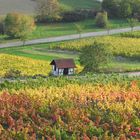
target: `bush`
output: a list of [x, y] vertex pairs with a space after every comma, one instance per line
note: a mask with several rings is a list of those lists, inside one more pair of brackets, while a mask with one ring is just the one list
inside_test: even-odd
[[31, 32], [32, 34], [32, 32], [35, 28], [35, 26], [34, 19], [30, 16], [24, 14], [14, 13], [11, 13], [7, 14], [7, 15], [5, 19], [5, 24], [6, 34], [11, 37], [14, 38], [19, 38], [23, 40], [25, 40], [25, 37], [26, 39]]
[[102, 9], [108, 12], [109, 16], [113, 17], [114, 18], [125, 18], [134, 17], [132, 16], [137, 15], [139, 18], [140, 12], [140, 1], [138, 0], [103, 0], [102, 7]]
[[80, 62], [82, 66], [83, 64], [85, 71], [91, 72], [89, 71], [96, 71], [96, 72], [100, 71], [100, 67], [105, 65], [106, 64], [107, 66], [108, 62], [112, 59], [110, 59], [111, 57], [111, 53], [109, 49], [103, 44], [100, 44], [95, 42], [92, 46], [88, 46], [87, 48], [87, 46], [82, 49], [80, 56]]
[[101, 12], [97, 14], [96, 19], [96, 26], [101, 27], [107, 27], [108, 21], [108, 17], [107, 12]]
[[17, 78], [21, 77], [21, 71], [13, 69], [11, 69], [6, 72], [4, 77], [7, 78]]
[[79, 21], [90, 18], [94, 18], [95, 17], [97, 12], [94, 10], [76, 10], [74, 11], [68, 11], [63, 13], [62, 16], [62, 20], [65, 22], [70, 22]]
[[54, 21], [58, 19], [59, 17], [60, 9], [60, 5], [58, 1], [59, 0], [36, 0], [36, 7], [37, 21], [40, 22]]
[[113, 0], [103, 0], [102, 5], [102, 9], [108, 12], [109, 16], [111, 17], [115, 17], [115, 18], [119, 17], [119, 9], [120, 11], [119, 7], [121, 6], [118, 6], [119, 4], [118, 5], [119, 1]]
[[140, 23], [140, 14], [136, 13], [134, 14], [134, 18], [138, 20]]
[[38, 15], [37, 17], [36, 15], [36, 21], [39, 23], [48, 23], [63, 22], [70, 22], [81, 21], [87, 19], [92, 19], [96, 17], [97, 11], [93, 10], [83, 9], [85, 10], [76, 10], [72, 11], [71, 9], [66, 10], [68, 9], [63, 9], [66, 7], [61, 7], [61, 11], [59, 15], [51, 16], [44, 16], [43, 18]]
[[63, 14], [63, 21], [67, 22], [71, 22], [83, 20], [85, 19], [85, 15], [80, 14], [80, 12], [72, 11], [74, 12], [67, 12]]
[[36, 22], [39, 23], [54, 23], [61, 22], [62, 18], [62, 17], [58, 15], [56, 16], [49, 16], [51, 17], [46, 16], [42, 18], [39, 16], [34, 17], [36, 18]]
[[121, 0], [120, 7], [120, 17], [125, 18], [133, 16], [132, 15], [132, 8], [131, 3], [127, 2], [127, 0], [123, 0], [122, 2]]
[[4, 34], [4, 20], [2, 19], [0, 19], [0, 34]]

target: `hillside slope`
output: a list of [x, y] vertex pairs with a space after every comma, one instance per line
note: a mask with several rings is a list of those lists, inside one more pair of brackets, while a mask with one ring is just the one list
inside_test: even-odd
[[[33, 1], [29, 0], [0, 0], [0, 15], [4, 15], [9, 12], [16, 12], [14, 11], [19, 12], [30, 13], [30, 14], [34, 12], [35, 3]], [[60, 0], [61, 4], [62, 4], [70, 8], [79, 8], [77, 9], [82, 8], [82, 9], [85, 8], [96, 8], [96, 9], [100, 7], [100, 2], [98, 2], [95, 0]]]
[[3, 15], [9, 12], [20, 12], [29, 13], [33, 13], [35, 4], [33, 1], [27, 0], [0, 0], [0, 14]]

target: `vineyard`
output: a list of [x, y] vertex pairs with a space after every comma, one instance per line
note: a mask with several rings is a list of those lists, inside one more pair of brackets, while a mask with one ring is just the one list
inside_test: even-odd
[[102, 43], [108, 46], [113, 53], [115, 55], [119, 55], [129, 57], [139, 57], [140, 55], [140, 40], [136, 38], [128, 38], [122, 37], [124, 38], [117, 36], [108, 36], [106, 37], [101, 37], [91, 38], [76, 40], [74, 41], [64, 42], [56, 46], [57, 45], [51, 45], [50, 48], [56, 48], [61, 49], [70, 50], [74, 51], [72, 50], [80, 51], [81, 48], [87, 46], [94, 44], [94, 42], [97, 42]]
[[[37, 0], [0, 0], [0, 13], [1, 17], [0, 26], [0, 114], [0, 140], [140, 140], [140, 34], [139, 27], [134, 27], [134, 31], [129, 32], [132, 26], [140, 26], [140, 21], [136, 21], [140, 13], [140, 0], [132, 2], [125, 0], [48, 0], [35, 2]], [[13, 11], [22, 12], [32, 16], [35, 20], [36, 28], [29, 36], [26, 32], [31, 29], [27, 26], [32, 20], [26, 16], [21, 20], [20, 16], [9, 14], [4, 19], [4, 15]], [[18, 46], [21, 42], [24, 46]], [[88, 38], [85, 36], [93, 36]]]
[[138, 31], [133, 32], [123, 33], [122, 32], [121, 37], [136, 38], [140, 38], [140, 32]]
[[50, 71], [51, 68], [50, 67], [49, 62], [45, 61], [35, 60], [23, 57], [14, 56], [5, 54], [0, 54], [0, 60], [1, 64], [0, 69], [0, 76], [4, 76], [6, 72], [12, 69], [18, 70], [21, 71], [23, 76], [25, 75], [26, 76], [30, 76], [39, 74], [48, 75]]
[[5, 90], [1, 88], [5, 85], [4, 84], [0, 84], [1, 89], [0, 98], [1, 103], [0, 108], [0, 139], [34, 140], [36, 139], [40, 140], [44, 139], [51, 140], [101, 140], [99, 139], [108, 140], [118, 140], [116, 139], [123, 140], [128, 139], [132, 140], [140, 138], [140, 87], [140, 78], [135, 78], [121, 77], [117, 75], [107, 76], [106, 75], [98, 76], [94, 75], [92, 80], [86, 76], [87, 80], [82, 80], [62, 78], [51, 78], [45, 82], [39, 80], [38, 83], [43, 84], [39, 87], [38, 85], [35, 86], [32, 81], [32, 85], [20, 83], [20, 82], [12, 84], [11, 87], [16, 89], [17, 85], [24, 85], [23, 88], [19, 88], [17, 91], [9, 89]]
[[[30, 58], [22, 57], [6, 54], [0, 54], [0, 60], [1, 64], [0, 71], [0, 77], [4, 77], [6, 74], [8, 72], [12, 70], [17, 70], [21, 72], [21, 76], [33, 76], [37, 75], [48, 76], [51, 72], [50, 60], [45, 61], [43, 60], [35, 60]], [[78, 73], [82, 71], [82, 69], [84, 68], [79, 65], [77, 65], [76, 73]], [[52, 57], [51, 61], [53, 59]]]

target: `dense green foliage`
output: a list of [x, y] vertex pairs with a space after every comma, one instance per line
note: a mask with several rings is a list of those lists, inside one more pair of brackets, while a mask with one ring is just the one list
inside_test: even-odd
[[138, 0], [132, 0], [134, 1], [130, 0], [103, 0], [102, 6], [104, 10], [106, 10], [110, 16], [117, 18], [125, 18], [135, 16], [138, 18], [140, 13], [140, 1]]
[[86, 46], [83, 48], [82, 48], [80, 56], [80, 62], [82, 66], [83, 64], [85, 71], [100, 71], [101, 66], [107, 65], [105, 66], [107, 66], [111, 59], [111, 53], [109, 49], [105, 46], [103, 45], [105, 44], [99, 44], [95, 42], [92, 46]]
[[27, 39], [29, 35], [33, 32], [35, 28], [35, 24], [34, 20], [31, 16], [23, 15], [25, 14], [13, 13], [9, 13], [11, 14], [7, 14], [7, 16], [6, 16], [4, 24], [5, 24], [5, 28], [6, 34], [10, 37], [15, 38], [19, 38], [24, 41], [25, 40]]
[[137, 24], [138, 20], [134, 18], [130, 18], [129, 20], [128, 18], [128, 22], [131, 28], [131, 31], [133, 31], [133, 29]]
[[[105, 30], [104, 28], [100, 28], [96, 26], [95, 21], [95, 19], [87, 19], [87, 20], [76, 22], [67, 23], [63, 23], [43, 24], [37, 24], [35, 31], [29, 36], [30, 41], [32, 39], [42, 38], [51, 37], [61, 36], [66, 35], [75, 34], [77, 33], [76, 29], [74, 25], [77, 24], [79, 24], [82, 28], [82, 33], [89, 32], [94, 32], [98, 31]], [[110, 29], [128, 27], [130, 26], [127, 20], [123, 19], [112, 19], [114, 20], [109, 20], [110, 25]], [[3, 43], [8, 42], [12, 40], [13, 41], [17, 41], [17, 39], [12, 39], [5, 35], [0, 35], [0, 43]], [[137, 23], [137, 27], [138, 25], [139, 27], [140, 23]]]
[[4, 19], [2, 18], [0, 18], [0, 34], [4, 34]]
[[121, 37], [136, 38], [140, 38], [140, 31], [137, 31], [133, 32], [121, 33]]
[[104, 27], [102, 28], [107, 27], [108, 21], [108, 17], [107, 12], [99, 12], [96, 17], [96, 26], [99, 27]]
[[36, 8], [37, 20], [40, 22], [47, 22], [47, 20], [54, 19], [55, 19], [59, 18], [60, 6], [59, 2], [56, 0], [35, 0], [36, 4]]
[[118, 74], [99, 74], [87, 73], [84, 75], [80, 75], [69, 77], [49, 77], [45, 78], [37, 77], [36, 79], [30, 78], [21, 79], [21, 81], [17, 79], [16, 81], [12, 82], [6, 81], [2, 83], [0, 83], [0, 91], [6, 90], [11, 91], [15, 91], [27, 89], [37, 89], [41, 87], [49, 87], [47, 88], [54, 87], [63, 87], [68, 85], [71, 84], [71, 85], [74, 84], [82, 85], [91, 84], [95, 86], [100, 85], [104, 85], [111, 84], [116, 85], [114, 84], [119, 83], [119, 85], [123, 86], [127, 84], [130, 85], [132, 81], [136, 80], [138, 84], [140, 87], [140, 78], [138, 77], [132, 78], [134, 77], [129, 77], [124, 75]]

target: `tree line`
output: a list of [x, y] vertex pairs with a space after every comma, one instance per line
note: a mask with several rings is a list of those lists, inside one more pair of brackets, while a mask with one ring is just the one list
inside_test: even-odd
[[127, 18], [134, 17], [140, 19], [140, 0], [103, 0], [102, 5], [102, 9], [108, 12], [109, 16], [113, 18]]

